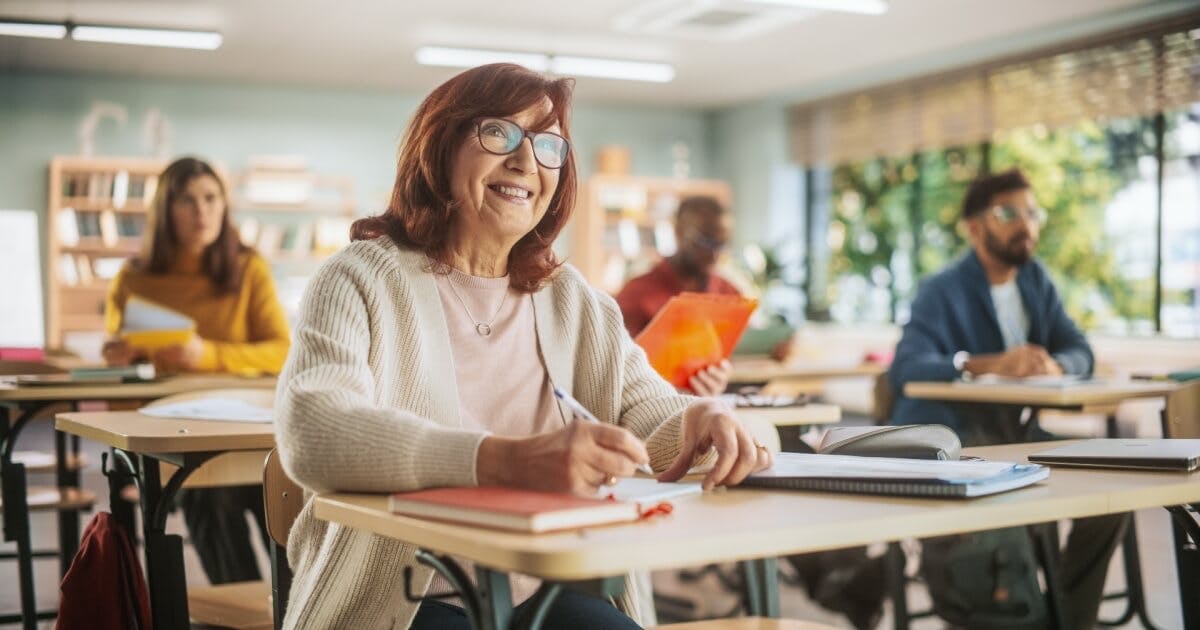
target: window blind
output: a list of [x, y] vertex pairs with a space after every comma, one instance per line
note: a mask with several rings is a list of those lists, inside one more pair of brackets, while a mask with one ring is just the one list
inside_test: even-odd
[[1148, 115], [1178, 109], [1200, 101], [1200, 12], [1171, 22], [1096, 38], [1015, 59], [1001, 60], [941, 74], [873, 88], [794, 106], [789, 113], [793, 159], [804, 165], [835, 164], [878, 157], [900, 156], [922, 151], [985, 141], [1007, 131], [1035, 125], [1056, 128], [1084, 121]]

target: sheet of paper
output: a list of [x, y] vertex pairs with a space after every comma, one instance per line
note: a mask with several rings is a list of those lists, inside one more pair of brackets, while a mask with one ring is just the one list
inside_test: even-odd
[[1077, 375], [1043, 375], [1024, 377], [1009, 377], [992, 374], [982, 374], [972, 378], [971, 382], [985, 384], [1013, 384], [1043, 387], [1062, 387], [1086, 384], [1094, 384], [1098, 381], [1086, 379]]
[[273, 421], [273, 409], [261, 407], [239, 400], [224, 398], [203, 398], [200, 399], [138, 409], [143, 414], [161, 418], [203, 420], [257, 423], [268, 423]]
[[126, 303], [122, 320], [122, 331], [127, 332], [139, 331], [188, 330], [195, 328], [195, 322], [190, 318], [180, 313], [135, 295], [130, 297]]
[[601, 497], [611, 497], [618, 501], [625, 502], [635, 502], [640, 505], [653, 504], [683, 496], [702, 493], [701, 483], [691, 482], [683, 482], [663, 483], [651, 478], [640, 478], [632, 477], [619, 479], [616, 485], [609, 487], [602, 487], [599, 492]]

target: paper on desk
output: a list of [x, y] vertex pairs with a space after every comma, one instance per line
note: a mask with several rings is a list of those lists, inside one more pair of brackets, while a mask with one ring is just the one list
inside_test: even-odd
[[273, 421], [273, 410], [269, 408], [259, 407], [240, 400], [224, 398], [205, 398], [151, 407], [144, 407], [138, 410], [143, 414], [161, 418], [260, 423], [268, 423]]
[[1061, 375], [1042, 375], [1023, 377], [1011, 377], [992, 374], [982, 374], [973, 377], [970, 382], [984, 384], [1013, 384], [1043, 387], [1062, 387], [1095, 383], [1096, 381], [1076, 375], [1067, 374]]
[[601, 497], [610, 497], [621, 502], [633, 502], [643, 506], [651, 506], [660, 502], [693, 494], [699, 494], [703, 491], [701, 484], [697, 482], [659, 482], [654, 478], [620, 478], [613, 487], [602, 487], [599, 492]]

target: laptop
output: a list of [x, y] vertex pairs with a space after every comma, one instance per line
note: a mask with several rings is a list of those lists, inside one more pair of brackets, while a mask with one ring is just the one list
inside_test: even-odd
[[1118, 468], [1189, 472], [1200, 469], [1200, 439], [1091, 439], [1037, 453], [1029, 456], [1029, 461], [1042, 464], [1110, 468]]

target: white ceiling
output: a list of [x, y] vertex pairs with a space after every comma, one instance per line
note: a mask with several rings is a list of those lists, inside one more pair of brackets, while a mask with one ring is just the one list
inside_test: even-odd
[[[413, 52], [420, 45], [466, 46], [665, 61], [675, 65], [677, 78], [667, 85], [596, 79], [579, 79], [578, 100], [595, 102], [646, 103], [707, 107], [737, 103], [832, 84], [849, 77], [884, 72], [914, 59], [955, 61], [974, 46], [1005, 50], [1005, 42], [1027, 42], [1072, 36], [1080, 24], [1130, 21], [1161, 6], [1180, 6], [1180, 0], [890, 0], [890, 10], [883, 16], [801, 11], [773, 30], [734, 41], [705, 40], [675, 35], [629, 34], [615, 29], [617, 17], [647, 3], [634, 0], [443, 0], [424, 2], [396, 0], [35, 0], [0, 0], [0, 17], [219, 30], [225, 36], [222, 48], [212, 52], [0, 37], [0, 71], [50, 71], [262, 83], [425, 92], [456, 71], [416, 65]], [[700, 3], [744, 3], [748, 0], [692, 0]]]

